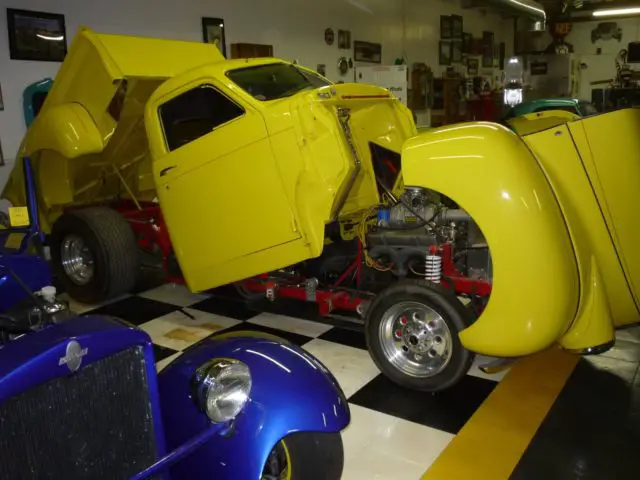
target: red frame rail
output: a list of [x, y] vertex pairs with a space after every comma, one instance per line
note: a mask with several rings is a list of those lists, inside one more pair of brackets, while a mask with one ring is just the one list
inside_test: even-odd
[[[362, 274], [364, 266], [363, 244], [359, 243], [355, 258], [335, 282], [327, 287], [319, 288], [309, 283], [308, 279], [301, 277], [285, 281], [273, 278], [265, 274], [238, 282], [245, 291], [264, 294], [266, 298], [273, 299], [277, 297], [305, 301], [312, 301], [318, 304], [321, 315], [326, 316], [335, 311], [354, 312], [362, 316], [366, 304], [374, 295], [359, 290], [362, 285]], [[114, 206], [129, 222], [138, 239], [139, 246], [148, 252], [156, 249], [162, 254], [162, 262], [165, 279], [170, 282], [184, 284], [184, 278], [170, 274], [169, 262], [172, 255], [172, 247], [166, 224], [159, 205], [152, 202], [144, 202], [136, 205], [128, 200]], [[437, 254], [442, 257], [442, 286], [451, 289], [458, 295], [462, 294], [487, 298], [491, 292], [491, 284], [485, 280], [466, 277], [457, 268], [453, 259], [453, 249], [451, 244], [442, 244], [437, 249]], [[347, 289], [343, 287], [347, 280], [355, 276], [356, 289]]]

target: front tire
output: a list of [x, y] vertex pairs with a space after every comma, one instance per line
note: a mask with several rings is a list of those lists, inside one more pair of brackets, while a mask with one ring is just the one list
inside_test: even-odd
[[58, 219], [53, 226], [51, 237], [51, 254], [54, 272], [61, 281], [72, 298], [83, 303], [91, 304], [108, 300], [132, 290], [136, 283], [140, 266], [138, 245], [133, 231], [127, 221], [115, 210], [104, 207], [91, 207], [67, 212]]
[[395, 383], [410, 389], [433, 392], [443, 390], [454, 385], [466, 375], [475, 356], [463, 347], [457, 333], [469, 326], [474, 318], [451, 291], [422, 280], [406, 280], [395, 283], [379, 294], [368, 309], [365, 331], [368, 348], [372, 358], [382, 373]]
[[344, 449], [340, 433], [299, 432], [287, 436], [274, 447], [267, 461], [261, 480], [337, 480], [341, 479], [344, 463]]

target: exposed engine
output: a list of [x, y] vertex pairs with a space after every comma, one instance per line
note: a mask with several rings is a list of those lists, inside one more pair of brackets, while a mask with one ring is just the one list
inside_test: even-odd
[[374, 261], [374, 269], [391, 271], [395, 276], [402, 277], [410, 276], [423, 277], [437, 284], [442, 280], [443, 265], [442, 246], [448, 245], [455, 268], [463, 275], [472, 279], [492, 280], [491, 259], [487, 243], [478, 227], [464, 210], [457, 208], [448, 208], [441, 203], [436, 194], [420, 188], [407, 188], [394, 207], [379, 209], [377, 227], [371, 229], [366, 237], [369, 257]]

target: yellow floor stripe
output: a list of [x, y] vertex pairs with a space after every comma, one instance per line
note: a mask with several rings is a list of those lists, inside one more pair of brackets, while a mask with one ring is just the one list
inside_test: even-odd
[[507, 480], [578, 362], [579, 358], [555, 348], [523, 359], [514, 365], [506, 376], [421, 478], [421, 480]]

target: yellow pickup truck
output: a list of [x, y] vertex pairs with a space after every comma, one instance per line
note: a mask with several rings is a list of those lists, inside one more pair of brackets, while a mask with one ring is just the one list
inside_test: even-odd
[[[615, 328], [640, 322], [640, 228], [633, 205], [640, 195], [640, 111], [629, 109], [582, 119], [566, 119], [517, 134], [498, 124], [477, 122], [432, 129], [418, 135], [410, 112], [384, 88], [358, 84], [332, 85], [290, 63], [276, 59], [224, 60], [213, 45], [101, 34], [85, 29], [78, 34], [42, 107], [21, 145], [19, 157], [30, 156], [35, 167], [42, 225], [49, 234], [53, 266], [73, 297], [84, 302], [100, 301], [134, 288], [142, 250], [160, 255], [169, 280], [183, 281], [195, 292], [234, 282], [242, 294], [315, 301], [324, 315], [350, 310], [364, 322], [369, 351], [382, 372], [399, 384], [431, 392], [452, 386], [466, 374], [475, 353], [508, 358], [532, 354], [556, 344], [579, 353], [597, 353], [612, 346]], [[19, 161], [2, 195], [17, 207], [26, 203]]]

